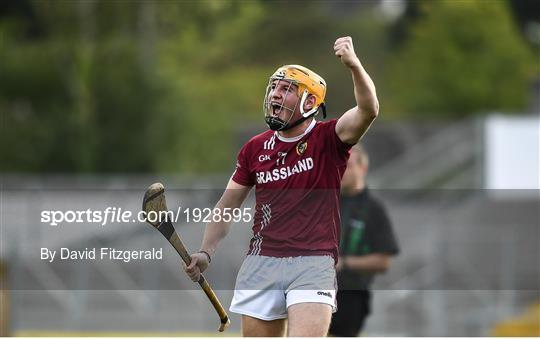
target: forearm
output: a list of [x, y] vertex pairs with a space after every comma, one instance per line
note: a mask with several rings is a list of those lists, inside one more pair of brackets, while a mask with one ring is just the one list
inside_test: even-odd
[[[230, 227], [230, 222], [224, 222], [222, 218], [218, 218], [222, 220], [219, 222], [211, 222], [206, 225], [205, 231], [201, 247], [201, 250], [208, 252], [212, 256], [213, 256], [218, 246], [220, 241], [225, 238], [229, 231]], [[221, 199], [216, 205], [213, 211], [220, 211], [220, 215], [223, 216], [223, 209], [231, 206], [225, 206]]]
[[374, 83], [369, 75], [363, 67], [360, 61], [350, 68], [352, 76], [354, 88], [354, 94], [357, 106], [359, 110], [358, 114], [364, 114], [373, 118], [377, 116], [379, 109], [379, 104], [376, 93], [376, 89]]
[[350, 270], [364, 272], [383, 272], [387, 270], [390, 263], [390, 259], [389, 255], [385, 254], [368, 254], [370, 255], [354, 256], [347, 256], [343, 258], [344, 262], [344, 267]]
[[230, 227], [230, 223], [221, 222], [217, 223], [211, 223], [207, 224], [202, 244], [200, 249], [208, 252], [210, 256], [214, 255], [218, 246], [220, 242], [228, 233]]
[[226, 214], [225, 212], [229, 213], [234, 210], [240, 208], [251, 188], [237, 184], [231, 178], [225, 191], [213, 210], [213, 213], [219, 213], [219, 222], [211, 222], [207, 224], [204, 235], [201, 250], [208, 252], [211, 256], [214, 255], [220, 241], [228, 234], [230, 226], [230, 222], [223, 221]]

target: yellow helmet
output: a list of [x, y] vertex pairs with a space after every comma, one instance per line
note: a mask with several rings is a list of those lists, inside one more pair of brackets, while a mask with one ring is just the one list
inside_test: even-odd
[[[274, 72], [270, 78], [269, 83], [270, 85], [276, 79], [289, 81], [298, 86], [298, 95], [300, 98], [300, 112], [302, 116], [306, 118], [316, 113], [322, 104], [324, 109], [324, 101], [326, 93], [326, 81], [320, 76], [306, 67], [299, 65], [285, 65], [280, 67]], [[316, 99], [314, 107], [307, 112], [304, 112], [303, 105], [309, 94], [313, 95]]]

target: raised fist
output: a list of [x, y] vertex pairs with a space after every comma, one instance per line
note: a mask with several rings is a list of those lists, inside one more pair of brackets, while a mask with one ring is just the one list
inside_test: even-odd
[[356, 55], [354, 50], [352, 38], [348, 36], [346, 37], [340, 37], [335, 41], [334, 46], [335, 55], [339, 57], [342, 63], [349, 68], [352, 68], [360, 65], [360, 61]]

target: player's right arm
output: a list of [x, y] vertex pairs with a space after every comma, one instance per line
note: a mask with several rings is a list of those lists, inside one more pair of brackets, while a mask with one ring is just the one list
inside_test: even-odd
[[[225, 208], [235, 209], [240, 208], [245, 199], [250, 191], [251, 187], [241, 185], [237, 183], [231, 178], [228, 183], [227, 187], [222, 196], [215, 207], [222, 211]], [[207, 252], [212, 256], [215, 252], [219, 242], [229, 233], [230, 223], [222, 222], [210, 222], [206, 227], [201, 249]]]
[[[246, 198], [251, 188], [250, 186], [244, 186], [237, 183], [231, 178], [228, 183], [226, 188], [222, 196], [214, 208], [223, 211], [227, 207], [230, 211], [240, 207]], [[224, 222], [222, 217], [219, 222], [211, 222], [206, 225], [203, 241], [201, 247], [201, 251], [206, 251], [212, 258], [220, 241], [228, 234], [230, 227], [230, 222]], [[194, 281], [198, 281], [201, 272], [202, 272], [209, 266], [208, 257], [203, 252], [198, 252], [191, 255], [192, 260], [190, 265], [184, 268], [189, 277]]]

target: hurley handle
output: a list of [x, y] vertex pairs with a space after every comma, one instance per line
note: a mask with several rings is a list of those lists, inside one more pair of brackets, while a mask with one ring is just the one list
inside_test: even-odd
[[[212, 304], [218, 314], [220, 318], [221, 323], [219, 328], [219, 332], [223, 332], [230, 324], [230, 321], [226, 312], [215, 293], [208, 282], [202, 274], [201, 274], [198, 282]], [[186, 265], [190, 265], [191, 261], [191, 257], [187, 251], [185, 246], [180, 238], [176, 232], [173, 232], [169, 239], [170, 242], [179, 254]]]

